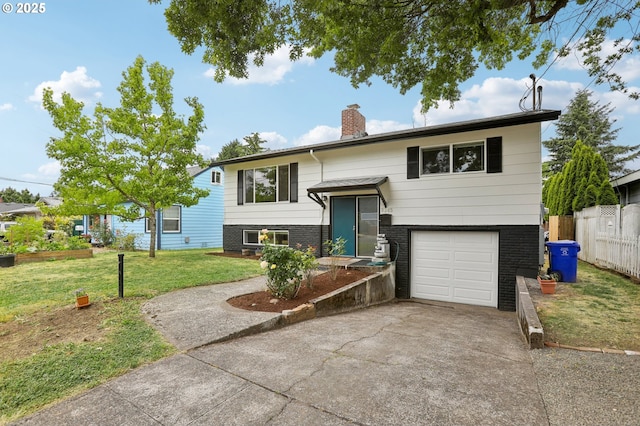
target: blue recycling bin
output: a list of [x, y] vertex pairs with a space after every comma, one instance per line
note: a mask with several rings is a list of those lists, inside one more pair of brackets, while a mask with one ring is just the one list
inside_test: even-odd
[[570, 240], [560, 240], [558, 241], [552, 241], [545, 243], [549, 250], [549, 256], [550, 270], [560, 272], [562, 276], [561, 281], [566, 282], [575, 283], [577, 279], [577, 254], [580, 250], [580, 245], [576, 241]]

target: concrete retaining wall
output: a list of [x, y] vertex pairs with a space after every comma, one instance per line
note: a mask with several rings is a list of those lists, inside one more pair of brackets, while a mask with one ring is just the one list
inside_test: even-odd
[[390, 301], [395, 298], [395, 264], [391, 263], [383, 268], [377, 267], [368, 268], [373, 274], [360, 280], [311, 301], [292, 310], [286, 310], [282, 312], [281, 320], [283, 324], [290, 324], [318, 317], [336, 314], [363, 308]]
[[542, 349], [544, 346], [544, 332], [528, 290], [524, 277], [520, 276], [516, 276], [516, 310], [517, 316], [521, 330], [526, 340], [529, 345], [530, 349]]

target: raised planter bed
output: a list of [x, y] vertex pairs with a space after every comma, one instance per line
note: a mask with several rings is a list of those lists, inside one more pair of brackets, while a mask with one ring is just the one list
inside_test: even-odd
[[26, 253], [16, 254], [15, 264], [34, 262], [38, 262], [51, 260], [74, 259], [90, 258], [93, 257], [93, 249], [79, 249], [77, 250], [45, 251], [32, 253]]

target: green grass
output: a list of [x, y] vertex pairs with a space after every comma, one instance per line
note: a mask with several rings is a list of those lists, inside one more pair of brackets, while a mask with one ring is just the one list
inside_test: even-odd
[[212, 250], [159, 251], [153, 260], [144, 252], [126, 253], [124, 257], [124, 299], [118, 299], [118, 257], [116, 252], [101, 253], [90, 259], [67, 260], [19, 265], [12, 268], [0, 268], [0, 322], [11, 321], [42, 310], [53, 310], [75, 303], [74, 289], [83, 288], [89, 293], [92, 303], [100, 301], [104, 314], [103, 326], [109, 329], [106, 339], [94, 342], [68, 343], [49, 346], [29, 357], [0, 363], [0, 425], [30, 413], [48, 404], [104, 382], [129, 370], [175, 353], [175, 349], [145, 322], [139, 306], [147, 299], [176, 289], [241, 280], [260, 274], [258, 261], [204, 255]]
[[576, 346], [640, 351], [640, 285], [625, 277], [613, 272], [599, 269], [587, 263], [579, 261], [577, 282], [573, 284], [565, 283], [560, 284], [555, 295], [544, 298], [538, 305], [538, 313], [544, 329], [546, 340], [572, 346]]

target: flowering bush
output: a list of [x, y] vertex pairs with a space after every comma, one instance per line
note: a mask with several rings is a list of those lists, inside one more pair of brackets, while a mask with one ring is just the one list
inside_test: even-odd
[[[269, 243], [268, 232], [266, 229], [261, 231], [259, 238], [263, 245], [261, 261], [261, 266], [265, 271], [267, 278], [267, 287], [269, 292], [275, 297], [286, 299], [294, 298], [297, 294], [301, 285], [302, 279], [310, 276], [313, 269], [317, 268], [317, 262], [314, 255], [315, 249], [309, 247], [305, 252], [286, 246], [276, 246]], [[306, 285], [311, 285], [308, 281]]]
[[98, 222], [90, 227], [91, 234], [97, 245], [106, 247], [110, 247], [114, 241], [114, 235], [105, 220], [104, 222]]

